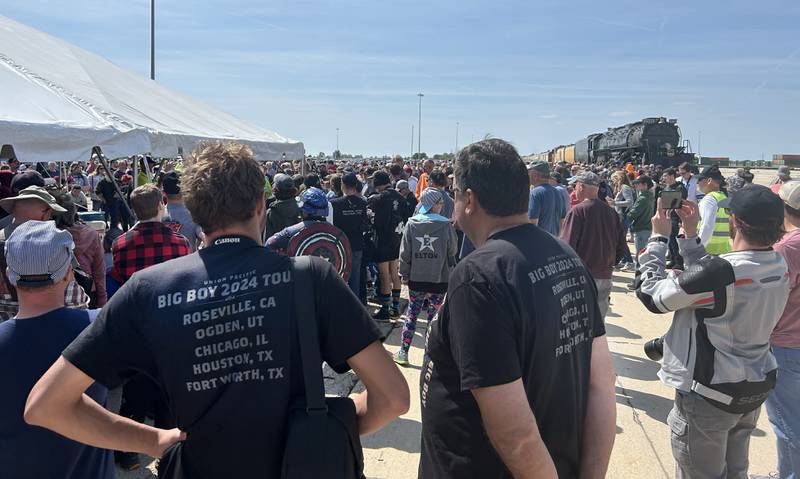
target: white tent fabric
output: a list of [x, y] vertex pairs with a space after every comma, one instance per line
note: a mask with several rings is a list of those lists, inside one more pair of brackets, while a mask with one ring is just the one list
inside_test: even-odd
[[93, 146], [100, 146], [107, 157], [113, 158], [148, 153], [158, 156], [175, 157], [180, 146], [187, 155], [199, 142], [208, 138], [249, 144], [259, 160], [299, 159], [305, 154], [303, 144], [250, 124], [196, 100], [170, 90], [149, 79], [123, 69], [103, 58], [0, 15], [0, 144], [11, 144], [22, 162], [69, 161], [87, 161]]

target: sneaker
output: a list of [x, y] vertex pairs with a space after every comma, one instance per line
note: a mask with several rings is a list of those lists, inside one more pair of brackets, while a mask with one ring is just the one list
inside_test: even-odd
[[635, 282], [630, 282], [632, 283], [627, 284], [627, 289], [631, 291], [635, 291], [637, 288]]
[[394, 355], [393, 359], [395, 363], [401, 366], [408, 366], [409, 364], [408, 357], [408, 353], [402, 349], [401, 349]]
[[389, 316], [392, 318], [396, 318], [400, 317], [400, 312], [398, 307], [393, 306], [389, 308]]
[[372, 316], [375, 321], [378, 322], [390, 322], [391, 318], [391, 316], [388, 309], [382, 308], [379, 311]]
[[635, 265], [632, 263], [626, 263], [621, 266], [620, 271], [625, 272], [635, 272], [636, 270]]
[[114, 455], [116, 465], [121, 469], [125, 471], [131, 471], [139, 469], [141, 465], [139, 461], [139, 454], [131, 452], [127, 452], [115, 451]]

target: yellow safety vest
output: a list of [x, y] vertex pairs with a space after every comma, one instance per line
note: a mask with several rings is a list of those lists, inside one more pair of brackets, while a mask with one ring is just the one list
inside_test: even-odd
[[[729, 216], [724, 208], [718, 207], [716, 213], [712, 235], [706, 247], [707, 252], [714, 255], [718, 255], [728, 253], [732, 250], [730, 239], [729, 220]], [[719, 203], [728, 197], [721, 191], [716, 191], [707, 194], [714, 198]], [[706, 220], [701, 217], [701, 222]]]

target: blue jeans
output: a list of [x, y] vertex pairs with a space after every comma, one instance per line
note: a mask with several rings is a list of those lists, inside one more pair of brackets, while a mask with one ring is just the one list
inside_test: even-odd
[[800, 479], [800, 348], [788, 348], [773, 346], [773, 352], [778, 364], [777, 382], [775, 388], [767, 399], [766, 404], [769, 420], [776, 435], [777, 439], [778, 467], [780, 479]]
[[634, 243], [636, 251], [635, 253], [636, 265], [638, 269], [639, 265], [638, 259], [640, 251], [641, 251], [646, 247], [648, 240], [652, 234], [652, 232], [649, 228], [648, 230], [644, 230], [638, 231], [633, 232], [634, 238]]
[[356, 296], [360, 296], [362, 261], [363, 251], [352, 251], [352, 257], [350, 275], [348, 280], [348, 284], [350, 288]]

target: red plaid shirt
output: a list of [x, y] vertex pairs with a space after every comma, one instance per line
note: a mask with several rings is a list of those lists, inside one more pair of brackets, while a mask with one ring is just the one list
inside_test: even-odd
[[160, 222], [137, 223], [133, 228], [117, 238], [112, 247], [113, 264], [111, 274], [113, 278], [121, 284], [125, 283], [134, 273], [156, 264], [162, 263], [171, 259], [190, 254], [191, 250], [188, 240], [183, 236], [174, 232], [164, 224]]

